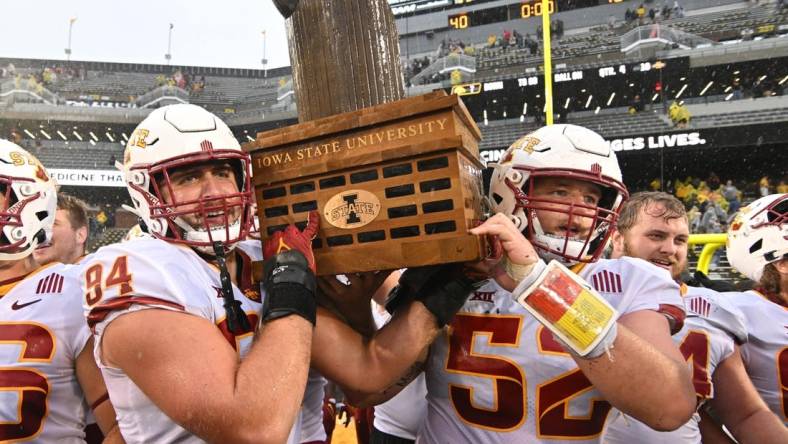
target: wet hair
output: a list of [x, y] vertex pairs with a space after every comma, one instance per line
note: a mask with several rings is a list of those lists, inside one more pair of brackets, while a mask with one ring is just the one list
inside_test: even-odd
[[672, 195], [664, 192], [652, 192], [641, 192], [633, 194], [624, 204], [618, 219], [617, 228], [619, 232], [625, 232], [631, 229], [637, 223], [641, 210], [652, 216], [663, 218], [666, 222], [675, 219], [682, 218], [686, 223], [687, 219], [686, 210], [682, 202]]
[[780, 287], [780, 275], [774, 263], [770, 263], [765, 266], [760, 280], [757, 285], [758, 289], [767, 294], [779, 294], [781, 290]]
[[81, 200], [75, 197], [61, 193], [59, 193], [57, 197], [57, 209], [62, 210], [67, 212], [68, 218], [72, 228], [77, 229], [89, 226], [88, 225], [88, 218], [86, 208], [86, 204]]

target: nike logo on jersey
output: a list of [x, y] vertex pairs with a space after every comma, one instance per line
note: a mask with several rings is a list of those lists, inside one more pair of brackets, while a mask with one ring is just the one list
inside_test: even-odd
[[608, 270], [602, 270], [592, 276], [592, 282], [593, 286], [597, 291], [611, 293], [621, 293], [622, 289], [621, 278], [619, 274], [607, 271]]
[[25, 303], [19, 303], [19, 301], [15, 301], [11, 306], [12, 310], [18, 310], [26, 307], [41, 301], [41, 299], [36, 300]]
[[495, 293], [494, 291], [489, 291], [491, 292], [474, 292], [473, 296], [472, 296], [468, 299], [471, 301], [479, 301], [483, 302], [494, 303], [493, 297]]

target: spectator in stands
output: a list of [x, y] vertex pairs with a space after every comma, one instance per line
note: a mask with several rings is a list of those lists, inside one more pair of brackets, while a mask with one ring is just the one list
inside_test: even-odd
[[646, 15], [646, 10], [643, 4], [641, 3], [636, 10], [636, 16], [638, 20], [638, 25], [643, 25]]
[[490, 34], [487, 39], [487, 47], [490, 48], [494, 48], [496, 44], [497, 40], [497, 38], [495, 34]]
[[649, 19], [652, 23], [655, 22], [656, 14], [655, 10], [653, 8], [649, 8], [648, 13], [648, 17]]
[[52, 262], [61, 262], [67, 264], [74, 264], [84, 255], [88, 238], [88, 220], [85, 203], [74, 197], [62, 193], [58, 193], [56, 214], [50, 243], [38, 248], [34, 252], [34, 257], [39, 266], [43, 266]]
[[629, 111], [630, 114], [634, 114], [640, 112], [644, 110], [644, 104], [639, 94], [636, 94], [633, 98], [630, 104]]
[[721, 182], [718, 176], [714, 172], [710, 172], [706, 182], [710, 190], [716, 190], [720, 188]]
[[461, 70], [456, 69], [451, 72], [451, 85], [457, 85], [462, 83], [462, 75], [460, 71]]
[[625, 23], [628, 24], [630, 23], [636, 18], [636, 14], [631, 9], [627, 8], [624, 15]]
[[700, 231], [703, 233], [723, 233], [725, 228], [724, 224], [727, 219], [726, 214], [719, 206], [717, 203], [708, 200], [701, 203], [701, 209], [702, 215], [700, 225]]
[[770, 180], [767, 174], [759, 180], [759, 188], [760, 196], [763, 197], [768, 196], [770, 193]]
[[661, 16], [663, 20], [667, 20], [670, 19], [671, 13], [671, 8], [667, 5], [669, 4], [665, 3], [662, 8], [661, 11]]
[[785, 179], [781, 180], [780, 180], [779, 184], [777, 187], [777, 193], [782, 194], [788, 193], [788, 184]]
[[741, 204], [740, 201], [740, 197], [741, 193], [733, 183], [732, 180], [728, 180], [722, 190], [723, 197], [728, 201], [729, 205], [728, 214], [735, 214], [738, 210]]
[[672, 11], [672, 15], [676, 18], [683, 18], [684, 16], [684, 9], [682, 5], [677, 1], [679, 0], [674, 0], [673, 10]]
[[684, 105], [674, 101], [669, 108], [669, 117], [674, 124], [676, 128], [687, 128], [691, 119], [691, 115], [688, 109]]
[[528, 50], [529, 55], [536, 55], [538, 52], [538, 45], [539, 47], [537, 40], [531, 38], [530, 34], [526, 34], [524, 41], [524, 45]]
[[520, 34], [516, 29], [512, 31], [512, 38], [513, 42], [509, 42], [513, 45], [520, 49], [524, 47], [524, 40], [522, 34]]

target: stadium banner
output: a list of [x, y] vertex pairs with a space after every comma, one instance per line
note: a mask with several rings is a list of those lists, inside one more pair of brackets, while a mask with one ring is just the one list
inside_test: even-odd
[[[784, 143], [788, 138], [788, 122], [773, 122], [775, 123], [732, 126], [696, 129], [691, 128], [655, 134], [631, 135], [613, 138], [605, 138], [607, 142], [618, 155], [625, 155], [631, 153], [641, 153], [656, 152], [660, 149], [671, 151], [701, 148], [747, 147], [754, 148], [759, 146]], [[497, 162], [505, 149], [481, 150], [480, 155], [483, 162]]]
[[116, 170], [97, 170], [75, 169], [48, 169], [50, 176], [55, 179], [57, 184], [67, 186], [126, 187], [121, 172]]

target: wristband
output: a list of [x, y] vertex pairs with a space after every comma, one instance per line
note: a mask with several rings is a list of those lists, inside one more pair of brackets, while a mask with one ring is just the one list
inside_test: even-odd
[[597, 357], [612, 345], [617, 333], [616, 324], [619, 312], [583, 280], [557, 261], [551, 261], [537, 277], [529, 276], [534, 282], [523, 290], [523, 285], [518, 285], [513, 295], [521, 305], [533, 315], [563, 343], [567, 346], [569, 351], [577, 356], [588, 358]]
[[287, 316], [294, 314], [301, 316], [315, 325], [317, 304], [315, 298], [316, 279], [302, 253], [296, 250], [287, 250], [265, 261], [263, 266], [265, 279], [262, 285], [265, 293], [261, 315], [261, 323]]

